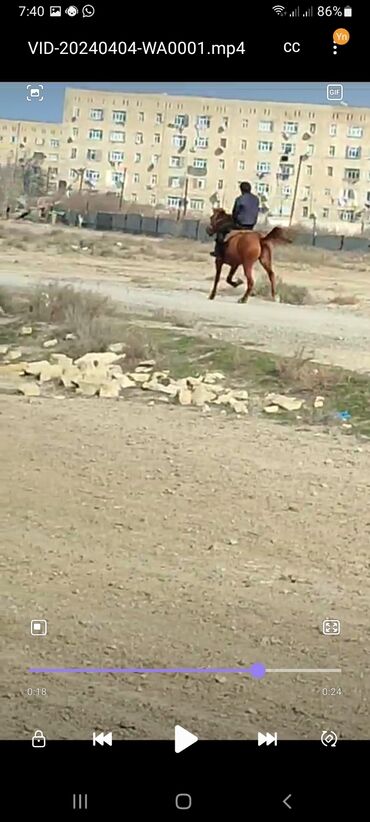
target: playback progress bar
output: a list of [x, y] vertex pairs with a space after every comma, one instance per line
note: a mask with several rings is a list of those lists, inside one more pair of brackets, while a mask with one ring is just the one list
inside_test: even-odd
[[32, 667], [28, 669], [28, 673], [47, 674], [124, 674], [128, 675], [137, 674], [240, 674], [246, 674], [256, 679], [262, 679], [268, 674], [278, 673], [283, 674], [323, 674], [342, 673], [342, 668], [266, 668], [264, 664], [257, 662], [248, 667], [185, 667], [163, 668], [135, 667], [65, 667], [61, 668], [49, 667]]

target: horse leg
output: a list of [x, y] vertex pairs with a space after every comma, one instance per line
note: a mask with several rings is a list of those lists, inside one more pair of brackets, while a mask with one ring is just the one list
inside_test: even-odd
[[242, 296], [238, 301], [238, 303], [245, 303], [248, 299], [252, 291], [254, 285], [253, 274], [253, 262], [246, 260], [242, 262], [243, 264], [244, 273], [247, 281], [247, 287], [244, 294]]
[[231, 266], [230, 269], [228, 276], [227, 274], [226, 282], [230, 285], [235, 288], [242, 284], [242, 280], [239, 279], [235, 281], [232, 278], [238, 267], [238, 265], [234, 266]]
[[268, 274], [271, 286], [271, 292], [272, 300], [275, 301], [276, 293], [276, 279], [275, 274], [271, 266], [272, 260], [271, 250], [268, 245], [263, 246], [259, 261], [266, 272]]
[[216, 271], [213, 286], [211, 292], [208, 299], [212, 300], [215, 298], [218, 285], [223, 265], [223, 260], [217, 257], [215, 261]]

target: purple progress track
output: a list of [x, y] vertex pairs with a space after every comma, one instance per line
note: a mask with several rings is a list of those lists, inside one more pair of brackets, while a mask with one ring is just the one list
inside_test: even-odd
[[261, 663], [254, 663], [248, 668], [237, 667], [233, 668], [229, 667], [193, 667], [161, 668], [131, 667], [124, 668], [96, 667], [67, 667], [63, 668], [43, 667], [35, 667], [29, 668], [29, 673], [61, 674], [80, 673], [97, 674], [101, 673], [122, 674], [147, 674], [151, 673], [168, 674], [248, 674], [254, 678], [259, 679], [264, 677], [266, 673], [266, 667]]

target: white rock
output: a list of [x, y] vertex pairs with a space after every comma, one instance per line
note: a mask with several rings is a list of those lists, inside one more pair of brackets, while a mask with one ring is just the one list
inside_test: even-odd
[[119, 378], [123, 375], [121, 366], [120, 365], [112, 364], [114, 365], [109, 365], [107, 368], [107, 372], [111, 377], [115, 378]]
[[50, 363], [55, 364], [61, 365], [63, 368], [67, 368], [71, 367], [73, 363], [73, 359], [62, 353], [51, 353], [50, 358]]
[[76, 339], [76, 335], [72, 333], [67, 333], [65, 336], [65, 340], [74, 340]]
[[80, 371], [77, 366], [72, 365], [66, 368], [63, 368], [61, 378], [61, 383], [67, 388], [78, 385], [80, 381], [83, 377]]
[[119, 384], [121, 389], [130, 388], [134, 388], [136, 387], [136, 383], [132, 380], [125, 374], [119, 375], [115, 375], [114, 373], [113, 377]]
[[279, 406], [277, 405], [270, 405], [263, 408], [264, 412], [270, 414], [274, 414], [279, 412]]
[[39, 376], [43, 368], [47, 367], [49, 366], [49, 362], [45, 360], [41, 361], [35, 361], [28, 363], [24, 363], [24, 370], [26, 374], [35, 376]]
[[248, 391], [244, 390], [236, 390], [232, 392], [234, 396], [237, 400], [244, 400], [244, 401], [248, 400], [249, 396]]
[[245, 402], [238, 400], [234, 400], [230, 402], [230, 405], [236, 413], [241, 414], [241, 413], [245, 414], [248, 414], [248, 408]]
[[53, 339], [47, 340], [43, 343], [43, 347], [47, 349], [49, 348], [56, 347], [54, 346], [58, 345], [58, 339], [54, 338]]
[[[150, 360], [145, 360], [140, 362], [138, 365], [138, 367], [151, 367], [155, 365], [155, 360], [153, 359], [148, 359]], [[168, 373], [170, 372], [165, 372]]]
[[203, 381], [206, 383], [211, 383], [216, 382], [225, 378], [223, 373], [221, 372], [213, 371], [215, 372], [207, 372], [205, 376]]
[[178, 398], [180, 405], [184, 406], [191, 405], [192, 401], [192, 393], [190, 389], [185, 387], [181, 387], [179, 392], [178, 394]]
[[143, 374], [147, 374], [151, 372], [152, 370], [152, 366], [139, 366], [135, 368], [135, 373], [138, 374], [142, 373]]
[[27, 363], [22, 361], [15, 363], [8, 363], [0, 364], [0, 376], [6, 376], [12, 374], [24, 374]]
[[148, 382], [148, 378], [147, 373], [138, 373], [132, 372], [128, 374], [129, 378], [132, 380], [136, 383], [143, 383]]
[[41, 392], [39, 387], [37, 383], [33, 382], [28, 382], [24, 381], [19, 387], [19, 391], [25, 396], [29, 397], [36, 396], [40, 396]]
[[291, 411], [300, 410], [304, 403], [304, 399], [298, 399], [284, 395], [276, 394], [269, 394], [266, 398], [266, 402], [272, 405], [276, 405], [280, 408], [287, 411]]
[[63, 373], [63, 367], [58, 364], [52, 364], [48, 363], [48, 365], [43, 367], [39, 375], [39, 379], [40, 383], [48, 382], [54, 379], [60, 380]]
[[113, 380], [106, 383], [101, 386], [99, 392], [99, 396], [103, 398], [115, 398], [119, 397], [120, 391], [120, 385], [117, 380]]
[[322, 408], [324, 405], [324, 400], [325, 398], [321, 396], [317, 396], [314, 401], [314, 408]]
[[20, 330], [20, 334], [24, 336], [31, 335], [33, 332], [33, 328], [30, 326], [22, 326]]
[[82, 364], [90, 365], [91, 366], [104, 365], [106, 366], [115, 362], [118, 360], [122, 359], [122, 356], [113, 352], [89, 352], [74, 361], [74, 364], [79, 366]]
[[7, 356], [8, 360], [12, 361], [17, 360], [22, 356], [22, 350], [21, 348], [17, 348], [8, 352]]
[[215, 404], [226, 405], [228, 405], [232, 403], [234, 399], [234, 396], [231, 391], [228, 392], [224, 394], [220, 395], [219, 395], [215, 401]]
[[120, 342], [116, 342], [118, 343], [113, 343], [107, 347], [110, 353], [111, 352], [118, 354], [122, 354], [122, 351], [123, 353], [125, 347], [124, 343]]
[[192, 396], [191, 404], [200, 407], [211, 401], [216, 398], [216, 395], [209, 390], [204, 384], [200, 384], [193, 389]]
[[9, 345], [3, 344], [4, 345], [0, 345], [0, 354], [3, 355], [7, 354], [7, 353], [9, 349]]
[[20, 385], [22, 384], [22, 380], [11, 375], [7, 379], [6, 376], [0, 376], [0, 394], [18, 394], [20, 389]]
[[79, 384], [79, 386], [76, 390], [76, 393], [85, 396], [94, 396], [98, 393], [100, 385], [90, 383], [82, 379]]
[[191, 387], [194, 387], [203, 383], [203, 377], [193, 377], [191, 376], [186, 378], [186, 384]]

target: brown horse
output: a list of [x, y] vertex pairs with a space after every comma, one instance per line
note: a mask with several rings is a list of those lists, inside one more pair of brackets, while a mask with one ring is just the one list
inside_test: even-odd
[[215, 261], [216, 269], [214, 283], [209, 297], [212, 301], [215, 298], [223, 264], [229, 265], [230, 270], [226, 279], [228, 284], [236, 288], [243, 280], [233, 280], [233, 276], [239, 266], [242, 265], [247, 282], [246, 291], [238, 301], [240, 303], [245, 303], [250, 295], [254, 286], [253, 273], [253, 265], [258, 260], [269, 276], [271, 287], [271, 296], [275, 301], [276, 288], [275, 275], [272, 268], [272, 245], [279, 243], [289, 243], [293, 241], [285, 236], [283, 230], [279, 227], [274, 227], [267, 235], [261, 236], [260, 232], [233, 228], [233, 221], [231, 216], [222, 209], [215, 209], [211, 218], [210, 223], [206, 230], [209, 236], [229, 230], [230, 236], [226, 238], [223, 251], [223, 256], [217, 256]]

